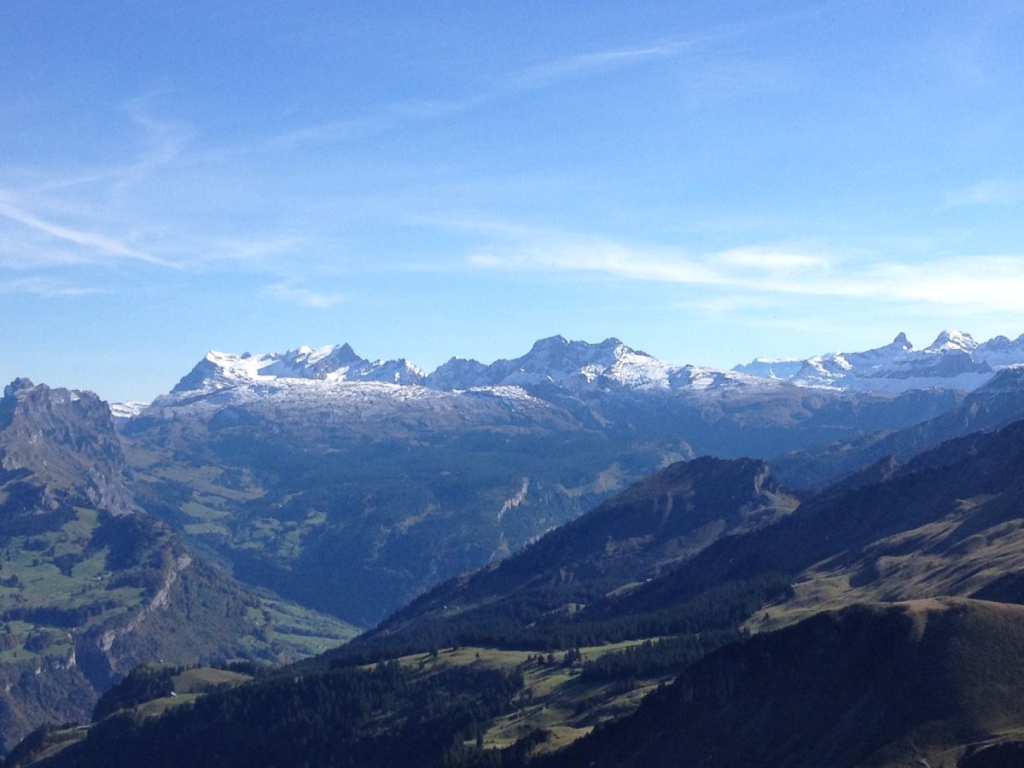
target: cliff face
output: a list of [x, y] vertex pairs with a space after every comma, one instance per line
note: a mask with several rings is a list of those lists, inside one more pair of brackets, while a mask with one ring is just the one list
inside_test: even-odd
[[34, 483], [42, 489], [48, 506], [59, 503], [55, 495], [62, 492], [66, 499], [86, 500], [91, 506], [118, 515], [136, 511], [125, 481], [125, 461], [111, 418], [109, 407], [93, 393], [50, 388], [45, 385], [33, 385], [28, 379], [18, 379], [5, 388], [0, 405], [0, 479], [22, 472], [30, 473]]

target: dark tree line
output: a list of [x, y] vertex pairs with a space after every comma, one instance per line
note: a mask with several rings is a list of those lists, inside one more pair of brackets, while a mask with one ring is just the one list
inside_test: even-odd
[[393, 662], [369, 670], [350, 668], [299, 676], [289, 673], [267, 675], [260, 681], [205, 695], [192, 703], [175, 707], [156, 719], [141, 721], [128, 712], [118, 713], [93, 726], [87, 738], [51, 759], [47, 768], [93, 768], [116, 765], [126, 768], [177, 768], [183, 765], [216, 766], [220, 768], [303, 768], [395, 765], [422, 768], [435, 765], [449, 749], [476, 739], [492, 718], [513, 710], [512, 699], [524, 684], [521, 674], [459, 667], [424, 676]]
[[607, 653], [594, 660], [584, 662], [581, 676], [584, 681], [598, 683], [611, 681], [638, 680], [679, 673], [690, 664], [726, 644], [740, 640], [745, 636], [741, 630], [729, 629], [664, 639], [656, 642], [648, 640], [642, 644], [613, 653]]
[[586, 589], [581, 587], [546, 590], [514, 595], [455, 616], [429, 620], [415, 626], [409, 631], [353, 643], [327, 655], [334, 666], [350, 666], [448, 647], [477, 645], [512, 650], [539, 650], [544, 652], [677, 635], [698, 635], [735, 630], [748, 618], [768, 603], [791, 594], [789, 579], [773, 574], [746, 581], [726, 582], [678, 605], [654, 605], [638, 613], [622, 612], [613, 600], [605, 604], [598, 597], [592, 607], [571, 615], [553, 609], [573, 602], [584, 602]]

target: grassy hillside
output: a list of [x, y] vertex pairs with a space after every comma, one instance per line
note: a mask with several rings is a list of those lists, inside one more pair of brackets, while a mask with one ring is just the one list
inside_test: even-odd
[[[998, 766], [999, 755], [1016, 754], [1014, 742], [1024, 737], [1024, 667], [1024, 611], [1022, 607], [965, 599], [946, 598], [895, 604], [868, 604], [822, 613], [790, 627], [736, 642], [693, 663], [669, 686], [665, 675], [619, 685], [588, 676], [587, 671], [602, 655], [625, 653], [642, 645], [579, 649], [581, 658], [467, 647], [405, 657], [389, 663], [274, 677], [175, 705], [158, 716], [142, 707], [106, 719], [65, 750], [37, 764], [51, 768], [107, 765], [152, 766], [202, 763], [216, 766], [287, 765], [533, 766], [537, 768], [700, 766], [879, 768]], [[71, 736], [60, 732], [56, 739], [66, 746]]]
[[771, 527], [718, 541], [664, 578], [638, 589], [638, 597], [692, 596], [720, 582], [749, 579], [768, 574], [782, 574], [792, 581], [796, 596], [785, 604], [768, 609], [767, 627], [789, 623], [816, 611], [869, 600], [902, 600], [944, 595], [971, 596], [1013, 601], [1021, 596], [1018, 574], [1024, 567], [1020, 544], [1021, 515], [1024, 508], [1024, 423], [1018, 422], [997, 433], [982, 433], [947, 443], [886, 474], [878, 482], [836, 486], [804, 502], [796, 512]]
[[[86, 720], [99, 693], [140, 662], [159, 659], [189, 664], [205, 659], [253, 658], [283, 663], [316, 653], [352, 638], [356, 630], [338, 621], [274, 598], [255, 595], [190, 554], [178, 536], [158, 522], [139, 515], [118, 517], [89, 508], [59, 506], [51, 515], [37, 515], [33, 534], [0, 537], [0, 702], [0, 733], [8, 747], [40, 723]], [[54, 527], [45, 530], [42, 522], [50, 516]]]

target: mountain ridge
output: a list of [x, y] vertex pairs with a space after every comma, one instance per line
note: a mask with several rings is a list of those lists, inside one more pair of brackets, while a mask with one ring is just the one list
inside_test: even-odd
[[266, 384], [282, 380], [388, 383], [447, 391], [552, 383], [571, 390], [597, 386], [618, 386], [634, 389], [702, 389], [724, 379], [747, 383], [785, 381], [807, 388], [897, 391], [936, 386], [971, 390], [985, 382], [1000, 368], [1024, 362], [1024, 334], [1012, 341], [1003, 335], [978, 344], [968, 333], [946, 329], [925, 349], [916, 349], [902, 332], [890, 344], [861, 352], [835, 352], [804, 359], [779, 359], [759, 358], [726, 371], [698, 365], [668, 363], [610, 337], [599, 343], [571, 340], [558, 335], [537, 340], [524, 356], [486, 363], [454, 356], [428, 374], [405, 358], [372, 361], [357, 354], [349, 343], [312, 348], [305, 346], [282, 353], [238, 354], [211, 351], [171, 390], [171, 394], [211, 391], [244, 384]]
[[750, 363], [734, 366], [733, 371], [788, 381], [807, 388], [874, 389], [902, 390], [913, 388], [940, 386], [971, 390], [987, 382], [1003, 367], [1024, 363], [1024, 334], [1012, 341], [1003, 335], [978, 344], [970, 334], [950, 329], [941, 332], [931, 344], [923, 349], [916, 349], [903, 332], [899, 333], [890, 344], [862, 352], [835, 352], [804, 359], [775, 360], [760, 357]]

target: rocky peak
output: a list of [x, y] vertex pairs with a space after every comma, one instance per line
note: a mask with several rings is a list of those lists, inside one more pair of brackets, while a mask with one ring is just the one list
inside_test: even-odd
[[531, 348], [529, 354], [546, 354], [564, 350], [570, 347], [570, 342], [564, 337], [559, 334], [552, 336], [537, 340]]
[[342, 368], [367, 364], [368, 361], [358, 355], [349, 344], [328, 346], [315, 349], [305, 346], [287, 352], [275, 363], [260, 370], [264, 374], [302, 378], [323, 378]]
[[473, 387], [484, 386], [490, 383], [488, 366], [476, 360], [456, 357], [452, 358], [440, 366], [426, 378], [425, 384], [433, 389], [444, 390], [468, 389]]
[[927, 349], [927, 351], [938, 352], [953, 351], [957, 351], [969, 353], [978, 347], [978, 343], [973, 338], [970, 334], [951, 329], [940, 333], [936, 339]]
[[400, 359], [391, 361], [377, 360], [358, 373], [359, 379], [367, 381], [375, 381], [405, 385], [422, 384], [426, 377], [422, 370], [405, 358]]
[[124, 478], [124, 459], [107, 404], [91, 392], [75, 391], [33, 384], [28, 379], [17, 379], [5, 388], [0, 405], [0, 467], [8, 472], [28, 471], [52, 496], [53, 492], [85, 496], [99, 508], [118, 514], [135, 511]]
[[894, 339], [890, 346], [899, 347], [906, 351], [913, 350], [913, 344], [908, 339], [904, 332], [900, 332]]

